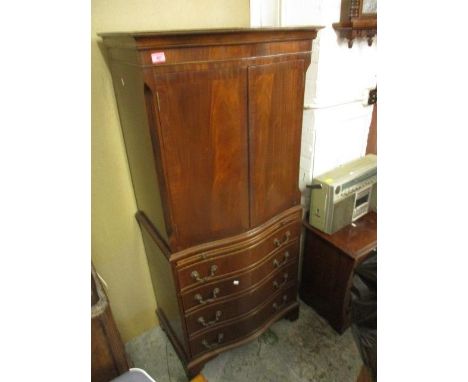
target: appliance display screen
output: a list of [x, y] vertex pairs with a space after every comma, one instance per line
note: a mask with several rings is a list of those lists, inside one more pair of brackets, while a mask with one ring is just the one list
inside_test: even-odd
[[368, 201], [369, 197], [369, 193], [365, 195], [356, 200], [355, 207], [357, 207], [363, 204]]

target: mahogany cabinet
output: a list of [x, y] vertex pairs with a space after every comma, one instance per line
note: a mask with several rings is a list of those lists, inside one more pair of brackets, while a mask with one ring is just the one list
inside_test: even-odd
[[298, 185], [300, 146], [305, 74], [311, 58], [312, 39], [316, 38], [318, 27], [293, 28], [178, 31], [174, 32], [106, 33], [100, 35], [107, 50], [132, 179], [139, 211], [136, 216], [141, 228], [157, 303], [157, 315], [189, 375], [196, 375], [207, 361], [221, 352], [256, 338], [278, 319], [286, 316], [291, 319], [297, 318], [298, 258], [302, 215]]

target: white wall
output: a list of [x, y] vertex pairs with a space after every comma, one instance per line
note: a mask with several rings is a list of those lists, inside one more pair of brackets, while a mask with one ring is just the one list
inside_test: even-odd
[[250, 0], [250, 27], [276, 26], [280, 26], [280, 4], [281, 0]]
[[[303, 204], [307, 209], [309, 205], [309, 193], [305, 186], [311, 182], [312, 178], [330, 169], [348, 161], [365, 155], [367, 139], [373, 107], [364, 105], [369, 89], [376, 87], [377, 59], [377, 37], [370, 48], [366, 39], [356, 39], [352, 48], [348, 48], [347, 41], [338, 38], [332, 24], [339, 21], [340, 15], [341, 0], [252, 0], [250, 9], [251, 19], [251, 26], [274, 26], [319, 25], [324, 26], [313, 43], [312, 61], [307, 73], [306, 84], [299, 185], [303, 193]], [[280, 12], [275, 21], [273, 14]]]

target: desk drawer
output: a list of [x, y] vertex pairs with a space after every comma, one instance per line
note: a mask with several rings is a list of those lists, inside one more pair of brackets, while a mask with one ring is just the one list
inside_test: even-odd
[[191, 313], [186, 316], [187, 330], [191, 337], [195, 336], [198, 332], [205, 331], [220, 325], [226, 324], [226, 322], [242, 315], [246, 314], [259, 306], [280, 290], [286, 289], [297, 282], [298, 263], [296, 259], [283, 265], [272, 275], [246, 292], [237, 297], [221, 302], [216, 302], [205, 308], [202, 308]]
[[[283, 265], [288, 261], [296, 260], [299, 253], [299, 240], [296, 238], [294, 242], [289, 243], [275, 251], [263, 261], [246, 271], [237, 273], [219, 280], [205, 283], [201, 286], [181, 294], [184, 308], [187, 315], [189, 310], [209, 306], [214, 303], [222, 301], [240, 294], [270, 275], [280, 271]], [[288, 281], [291, 279], [288, 274]]]
[[[198, 254], [182, 261], [178, 264], [177, 268], [180, 290], [184, 292], [189, 289], [214, 281], [222, 279], [232, 274], [248, 268], [264, 259], [270, 255], [275, 251], [285, 247], [290, 243], [298, 239], [300, 235], [300, 222], [293, 222], [275, 231], [265, 238], [249, 247], [245, 247], [237, 250], [227, 249], [225, 253], [214, 255], [210, 255], [210, 253]], [[188, 263], [191, 265], [182, 266]]]
[[257, 330], [275, 314], [283, 310], [291, 304], [296, 301], [296, 295], [297, 291], [296, 284], [283, 291], [279, 291], [256, 311], [232, 323], [200, 334], [190, 340], [190, 346], [192, 357], [228, 345], [233, 342], [237, 342], [243, 338], [251, 334]]

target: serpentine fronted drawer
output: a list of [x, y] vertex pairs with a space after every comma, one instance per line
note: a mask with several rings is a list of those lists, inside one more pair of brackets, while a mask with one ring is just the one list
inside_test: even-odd
[[250, 288], [244, 293], [228, 300], [220, 301], [216, 301], [190, 313], [186, 315], [186, 323], [188, 332], [191, 337], [198, 335], [201, 332], [206, 331], [218, 326], [237, 319], [255, 309], [280, 290], [287, 288], [297, 283], [298, 266], [297, 257], [284, 264], [281, 264], [274, 273], [259, 283]]
[[246, 316], [240, 320], [224, 326], [216, 328], [208, 332], [203, 333], [195, 337], [190, 340], [190, 346], [192, 357], [200, 354], [206, 352], [227, 346], [233, 342], [237, 342], [243, 338], [247, 337], [259, 329], [276, 314], [280, 313], [296, 302], [297, 285], [294, 285], [287, 289], [278, 291], [274, 296], [267, 301], [257, 310]]
[[278, 270], [276, 264], [284, 262], [287, 253], [287, 259], [297, 259], [299, 251], [299, 241], [297, 237], [295, 240], [274, 252], [268, 257], [261, 262], [250, 268], [246, 271], [241, 270], [240, 272], [234, 273], [230, 276], [214, 281], [204, 283], [197, 287], [181, 294], [183, 304], [186, 314], [190, 310], [206, 306], [217, 301], [221, 301], [239, 294], [256, 284]]
[[241, 247], [239, 244], [235, 250], [228, 248], [226, 251], [219, 254], [219, 248], [217, 255], [213, 255], [209, 252], [201, 254], [197, 254], [193, 257], [202, 259], [196, 261], [185, 267], [179, 267], [177, 271], [181, 293], [185, 292], [192, 288], [198, 287], [212, 281], [221, 280], [244, 269], [250, 268], [272, 254], [274, 252], [282, 249], [290, 243], [295, 241], [299, 238], [301, 230], [301, 222], [295, 221], [273, 232], [266, 237], [256, 242], [252, 243], [252, 238], [249, 238], [247, 246]]

